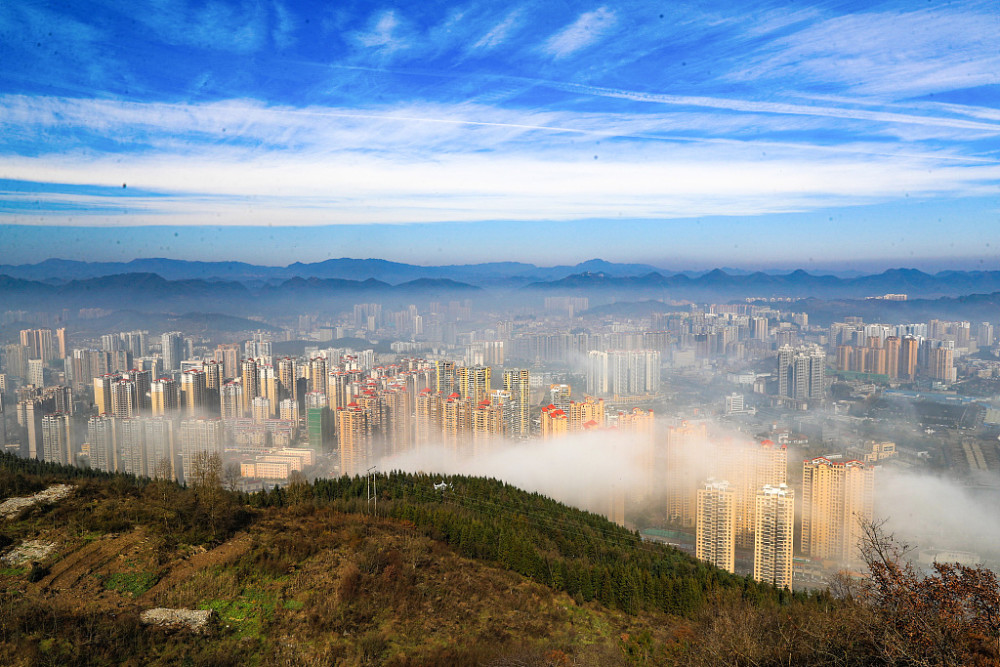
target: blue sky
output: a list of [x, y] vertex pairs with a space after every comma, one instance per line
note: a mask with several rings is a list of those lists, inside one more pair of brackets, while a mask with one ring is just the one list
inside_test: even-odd
[[516, 259], [550, 265], [599, 257], [675, 268], [851, 265], [1000, 266], [1000, 8], [993, 2], [725, 3], [325, 3], [162, 0], [88, 3], [19, 1], [0, 4], [0, 263], [39, 261], [50, 256], [106, 260], [153, 256], [230, 259], [276, 264], [352, 255], [432, 264]]

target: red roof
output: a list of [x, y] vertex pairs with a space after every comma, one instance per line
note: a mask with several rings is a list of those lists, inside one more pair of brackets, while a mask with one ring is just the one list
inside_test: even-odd
[[833, 461], [826, 457], [817, 457], [815, 458], [806, 460], [803, 462], [814, 464], [823, 463], [834, 466], [845, 467], [859, 467], [864, 468], [867, 466], [862, 462], [854, 459], [846, 461]]

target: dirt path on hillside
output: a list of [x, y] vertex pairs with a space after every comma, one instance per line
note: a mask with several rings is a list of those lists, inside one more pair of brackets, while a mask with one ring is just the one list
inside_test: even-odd
[[148, 540], [140, 533], [132, 532], [109, 538], [101, 538], [88, 543], [68, 553], [52, 565], [50, 574], [42, 583], [48, 591], [61, 592], [71, 589], [82, 596], [83, 591], [100, 595], [104, 590], [102, 581], [94, 575], [104, 574], [108, 565], [123, 557], [138, 556], [142, 547]]
[[185, 559], [173, 562], [169, 571], [151, 588], [137, 599], [147, 604], [157, 599], [161, 594], [182, 583], [198, 572], [206, 568], [230, 562], [248, 551], [251, 545], [250, 535], [246, 533], [240, 533], [233, 538], [213, 549], [203, 552], [194, 554]]

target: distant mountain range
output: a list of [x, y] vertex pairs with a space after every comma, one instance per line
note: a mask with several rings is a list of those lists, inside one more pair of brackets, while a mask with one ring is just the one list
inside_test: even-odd
[[59, 283], [22, 279], [0, 274], [0, 302], [7, 308], [66, 308], [148, 309], [152, 307], [184, 313], [194, 308], [222, 313], [263, 310], [292, 302], [308, 307], [322, 303], [328, 306], [336, 305], [338, 301], [377, 298], [381, 300], [408, 300], [418, 297], [432, 299], [439, 295], [453, 297], [479, 292], [481, 288], [452, 280], [424, 278], [393, 285], [374, 279], [359, 280], [308, 278], [298, 277], [254, 288], [237, 281], [193, 279], [170, 280], [153, 273], [128, 273], [73, 280]]
[[594, 259], [572, 266], [539, 267], [532, 264], [508, 262], [439, 266], [422, 266], [377, 259], [360, 259], [342, 258], [313, 263], [295, 263], [282, 267], [256, 265], [240, 262], [206, 262], [156, 258], [147, 258], [124, 262], [88, 262], [59, 259], [49, 259], [36, 264], [14, 265], [0, 265], [0, 274], [23, 279], [51, 282], [59, 282], [133, 273], [152, 273], [169, 280], [197, 279], [215, 281], [223, 280], [247, 283], [271, 283], [296, 278], [340, 279], [358, 281], [372, 279], [395, 284], [421, 279], [446, 279], [482, 285], [498, 282], [526, 283], [534, 281], [559, 279], [573, 273], [600, 272], [617, 276], [639, 275], [663, 269], [643, 264], [620, 264]]
[[846, 278], [827, 275], [814, 275], [800, 269], [786, 274], [769, 274], [760, 271], [739, 276], [716, 269], [696, 277], [685, 274], [666, 275], [656, 271], [637, 276], [622, 276], [599, 272], [587, 272], [570, 275], [556, 281], [540, 281], [528, 284], [525, 288], [552, 293], [639, 294], [663, 293], [688, 299], [712, 296], [716, 298], [744, 298], [751, 297], [774, 298], [860, 298], [881, 296], [887, 294], [906, 294], [909, 298], [952, 296], [1000, 291], [1000, 271], [946, 271], [930, 274], [913, 269], [893, 269], [877, 274]]
[[[207, 312], [241, 317], [287, 315], [291, 310], [314, 311], [349, 308], [352, 303], [377, 302], [390, 309], [408, 304], [474, 298], [489, 308], [488, 297], [508, 306], [538, 304], [547, 296], [589, 296], [595, 309], [613, 301], [724, 301], [752, 298], [820, 299], [831, 303], [841, 300], [859, 300], [848, 305], [859, 312], [882, 309], [885, 301], [862, 299], [892, 293], [905, 293], [910, 300], [1000, 293], [1000, 271], [945, 271], [933, 275], [912, 269], [894, 269], [872, 275], [849, 277], [811, 274], [801, 269], [788, 273], [738, 273], [717, 269], [697, 275], [656, 271], [645, 265], [617, 264], [595, 259], [577, 266], [541, 268], [526, 264], [503, 263], [457, 266], [426, 267], [375, 260], [344, 259], [278, 268], [230, 262], [213, 263], [150, 259], [118, 264], [50, 260], [32, 266], [0, 267], [0, 309], [65, 309], [97, 308], [175, 313]], [[157, 268], [163, 272], [144, 271], [104, 274], [121, 266]], [[557, 278], [541, 280], [528, 279], [532, 273], [557, 273]], [[962, 308], [981, 313], [981, 300]], [[580, 265], [602, 270], [576, 271]], [[916, 305], [894, 311], [915, 310]]]
[[750, 272], [729, 268], [706, 271], [670, 271], [644, 264], [623, 264], [594, 259], [571, 266], [541, 267], [528, 263], [502, 262], [462, 265], [422, 266], [377, 259], [332, 259], [315, 263], [296, 263], [283, 267], [264, 266], [238, 262], [203, 262], [149, 257], [126, 262], [86, 262], [56, 259], [25, 265], [0, 265], [0, 275], [12, 279], [34, 281], [70, 291], [97, 287], [101, 284], [86, 282], [106, 278], [113, 282], [123, 275], [142, 276], [131, 281], [139, 291], [185, 289], [196, 295], [208, 291], [219, 296], [228, 289], [233, 297], [243, 289], [258, 295], [290, 291], [378, 291], [394, 287], [397, 292], [468, 290], [477, 287], [507, 289], [520, 287], [562, 293], [591, 292], [599, 295], [675, 292], [679, 298], [726, 297], [824, 297], [852, 298], [902, 292], [912, 297], [935, 297], [1000, 291], [1000, 271], [944, 271], [932, 274], [913, 269], [898, 268], [871, 275], [816, 275], [800, 269], [789, 272]]

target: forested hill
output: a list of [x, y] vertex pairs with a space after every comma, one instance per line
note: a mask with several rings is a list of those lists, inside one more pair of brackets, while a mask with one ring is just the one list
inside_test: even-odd
[[[345, 514], [387, 518], [411, 525], [430, 538], [450, 544], [464, 557], [490, 562], [586, 602], [594, 601], [630, 613], [647, 610], [690, 616], [716, 591], [733, 590], [757, 600], [786, 601], [792, 594], [729, 573], [695, 559], [671, 547], [642, 541], [638, 535], [595, 514], [575, 509], [536, 493], [528, 493], [496, 479], [393, 472], [376, 477], [377, 503], [368, 500], [368, 480], [360, 478], [321, 479], [250, 494], [219, 491], [215, 509], [206, 507], [203, 496], [191, 489], [173, 488], [169, 496], [187, 500], [171, 508], [149, 504], [115, 519], [115, 531], [142, 524], [159, 525], [157, 514], [168, 513], [168, 530], [180, 542], [205, 543], [225, 539], [266, 509], [290, 509], [298, 512], [324, 507]], [[149, 495], [149, 489], [164, 483], [9, 457], [2, 459], [5, 470], [18, 470], [17, 479], [46, 478], [50, 483], [63, 477], [100, 480], [126, 497]], [[8, 489], [0, 482], [0, 497], [31, 489], [23, 481]]]
[[[597, 600], [604, 605], [632, 613], [645, 609], [684, 615], [695, 613], [716, 590], [737, 590], [758, 600], [785, 601], [791, 594], [728, 573], [667, 546], [644, 542], [637, 535], [597, 515], [572, 508], [537, 493], [531, 494], [494, 479], [393, 473], [377, 477], [379, 515], [411, 523], [433, 538], [452, 544], [464, 556], [495, 563], [540, 583], [586, 601]], [[361, 514], [375, 511], [367, 499], [367, 480], [345, 478], [318, 480], [301, 488], [277, 489], [249, 497], [250, 506], [285, 506], [304, 503], [330, 507], [346, 513]], [[435, 491], [435, 483], [443, 482], [448, 486]]]
[[[950, 572], [943, 604], [941, 579], [907, 579], [905, 602], [929, 602], [915, 610], [896, 597], [834, 599], [827, 592], [794, 595], [722, 572], [667, 547], [642, 542], [636, 535], [599, 517], [490, 479], [394, 473], [377, 477], [377, 513], [365, 479], [320, 480], [249, 495], [227, 490], [217, 460], [197, 463], [192, 486], [62, 467], [0, 454], [0, 502], [69, 484], [68, 495], [11, 511], [0, 507], [0, 664], [423, 665], [836, 665], [997, 664], [996, 628], [981, 610], [995, 608], [996, 582], [980, 571]], [[157, 608], [213, 611], [208, 641], [201, 635], [142, 624], [142, 613]], [[922, 664], [909, 659], [932, 654], [936, 659]]]

